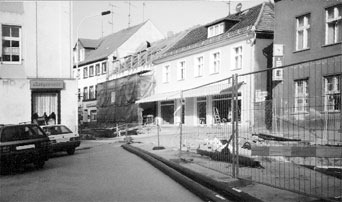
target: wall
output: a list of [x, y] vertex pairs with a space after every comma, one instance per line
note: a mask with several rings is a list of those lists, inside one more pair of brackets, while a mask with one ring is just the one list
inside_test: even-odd
[[[285, 44], [284, 51], [284, 64], [286, 65], [319, 58], [335, 55], [341, 53], [341, 44], [332, 45], [326, 46], [324, 45], [325, 33], [325, 8], [342, 2], [332, 0], [328, 1], [311, 1], [308, 4], [306, 1], [302, 1], [282, 0], [275, 3], [275, 25], [274, 44]], [[297, 51], [297, 53], [295, 49], [296, 39], [296, 17], [303, 15], [308, 13], [312, 14], [311, 15], [311, 22], [310, 26], [311, 34], [311, 39], [309, 43], [310, 49], [303, 51]]]

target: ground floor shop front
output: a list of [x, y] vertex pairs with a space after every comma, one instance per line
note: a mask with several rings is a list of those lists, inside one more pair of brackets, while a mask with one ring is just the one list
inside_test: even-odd
[[53, 79], [2, 79], [0, 82], [0, 94], [1, 100], [0, 109], [1, 113], [0, 120], [0, 124], [38, 123], [39, 124], [64, 124], [74, 131], [77, 131], [77, 84], [76, 80], [70, 79], [71, 80]]

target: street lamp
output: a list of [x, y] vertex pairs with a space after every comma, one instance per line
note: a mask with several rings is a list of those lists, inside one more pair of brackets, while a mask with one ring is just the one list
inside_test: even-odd
[[111, 13], [111, 11], [107, 10], [109, 11], [104, 11], [99, 14], [97, 14], [89, 16], [85, 16], [78, 25], [77, 28], [77, 30], [76, 35], [77, 33], [76, 40], [77, 40], [76, 43], [76, 57], [77, 55], [76, 62], [76, 71], [78, 71], [79, 55], [79, 38], [78, 34], [80, 25], [87, 19], [92, 17], [101, 16], [107, 15]]

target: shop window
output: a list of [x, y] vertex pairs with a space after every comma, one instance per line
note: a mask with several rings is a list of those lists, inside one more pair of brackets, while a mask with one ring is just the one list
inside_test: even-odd
[[163, 101], [165, 102], [161, 102], [161, 117], [163, 121], [164, 124], [173, 124], [174, 122], [174, 101]]
[[342, 5], [338, 5], [338, 6], [331, 7], [326, 9], [325, 14], [326, 12], [326, 17], [325, 34], [326, 38], [325, 39], [325, 44], [330, 44], [337, 43], [342, 41]]
[[21, 59], [21, 28], [20, 26], [8, 25], [2, 25], [2, 61], [6, 63], [20, 63]]
[[308, 14], [296, 18], [296, 50], [300, 50], [307, 49], [309, 48], [310, 36], [310, 14]]
[[308, 80], [306, 79], [302, 80], [299, 80], [295, 81], [295, 112], [304, 112], [308, 110]]
[[336, 75], [332, 76], [326, 77], [324, 79], [324, 105], [325, 111], [340, 111], [341, 109], [341, 75]]
[[35, 121], [40, 124], [57, 123], [57, 119], [59, 111], [59, 93], [55, 92], [33, 92], [32, 95], [32, 120]]

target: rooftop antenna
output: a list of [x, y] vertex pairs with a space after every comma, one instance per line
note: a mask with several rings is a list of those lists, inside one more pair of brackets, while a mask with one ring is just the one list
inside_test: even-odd
[[230, 4], [231, 4], [230, 0], [227, 2], [228, 8], [228, 15], [230, 15]]
[[242, 3], [238, 3], [236, 6], [236, 8], [235, 8], [237, 13], [241, 11], [242, 7]]
[[143, 9], [143, 23], [144, 21], [144, 14], [145, 4], [146, 6], [145, 2], [142, 3]]
[[112, 21], [110, 22], [111, 21], [107, 22], [112, 25], [112, 33], [114, 33], [114, 7], [118, 7], [114, 5], [115, 4], [109, 3], [109, 5], [111, 8]]
[[130, 16], [131, 18], [131, 6], [135, 7], [132, 3], [131, 5], [131, 1], [126, 2], [124, 3], [128, 3], [129, 7], [128, 20], [128, 29], [130, 26], [131, 20]]

